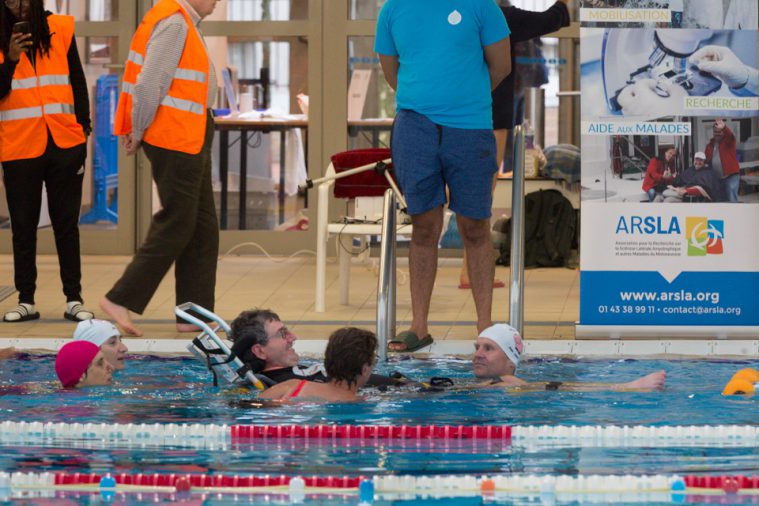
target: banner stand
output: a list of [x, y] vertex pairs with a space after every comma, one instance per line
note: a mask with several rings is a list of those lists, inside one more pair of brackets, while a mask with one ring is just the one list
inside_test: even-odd
[[581, 164], [580, 312], [575, 334], [577, 339], [681, 339], [720, 340], [757, 338], [759, 334], [759, 153], [759, 9], [758, 0], [656, 0], [581, 0], [580, 22]]
[[759, 326], [680, 326], [648, 326], [632, 325], [628, 326], [616, 325], [584, 325], [578, 324], [575, 328], [575, 339], [623, 339], [630, 338], [659, 339], [665, 337], [669, 339], [685, 339], [689, 338], [708, 339], [738, 339], [755, 338], [759, 333]]

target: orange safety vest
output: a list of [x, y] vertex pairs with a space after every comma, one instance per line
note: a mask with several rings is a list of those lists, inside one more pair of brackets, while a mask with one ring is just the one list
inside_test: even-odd
[[133, 92], [143, 65], [148, 42], [156, 24], [162, 20], [178, 12], [184, 16], [189, 28], [182, 55], [167, 94], [159, 105], [154, 120], [144, 133], [143, 140], [152, 145], [166, 149], [195, 155], [201, 151], [205, 139], [207, 99], [209, 75], [209, 62], [206, 50], [198, 32], [194, 27], [188, 14], [176, 0], [161, 0], [144, 17], [131, 42], [114, 127], [114, 134], [123, 135], [132, 132], [132, 120]]
[[[70, 148], [87, 142], [82, 126], [76, 121], [73, 91], [71, 86], [67, 55], [74, 35], [74, 20], [73, 16], [51, 15], [47, 19], [51, 35], [51, 48], [48, 56], [36, 53], [36, 68], [25, 53], [21, 55], [12, 79], [11, 92], [0, 101], [0, 162], [40, 157], [46, 151], [49, 130], [56, 145], [61, 148]], [[6, 56], [0, 52], [0, 64]]]

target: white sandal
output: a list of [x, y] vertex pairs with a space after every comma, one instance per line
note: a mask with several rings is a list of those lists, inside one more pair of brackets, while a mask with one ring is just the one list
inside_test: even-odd
[[63, 317], [71, 321], [79, 322], [95, 318], [94, 317], [94, 313], [86, 309], [83, 305], [81, 301], [72, 301], [67, 303], [67, 309], [64, 313]]
[[19, 303], [16, 307], [4, 314], [3, 321], [6, 322], [21, 322], [39, 319], [41, 315], [35, 309], [34, 304], [23, 303]]

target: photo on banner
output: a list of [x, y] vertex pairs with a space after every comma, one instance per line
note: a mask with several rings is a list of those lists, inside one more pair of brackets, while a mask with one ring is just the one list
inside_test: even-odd
[[757, 41], [757, 30], [740, 30], [625, 28], [581, 28], [581, 60], [582, 118], [595, 118], [631, 116], [649, 119], [667, 116], [715, 116], [746, 117], [756, 115], [759, 108], [759, 79]]
[[[713, 203], [726, 202], [759, 203], [759, 117], [746, 118], [694, 117], [663, 118], [655, 122], [619, 122], [610, 127], [608, 122], [583, 122], [582, 151], [583, 168], [581, 197], [583, 202], [674, 203]], [[596, 135], [591, 131], [613, 132]]]
[[757, 29], [757, 24], [759, 7], [756, 0], [581, 0], [580, 20], [583, 27], [615, 27], [624, 28], [652, 26], [663, 28], [700, 28], [737, 30], [744, 29]]

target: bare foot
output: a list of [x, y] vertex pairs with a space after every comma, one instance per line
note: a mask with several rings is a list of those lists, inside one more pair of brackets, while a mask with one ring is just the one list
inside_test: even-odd
[[137, 327], [135, 326], [130, 317], [128, 309], [111, 301], [105, 297], [102, 297], [99, 303], [101, 310], [107, 314], [126, 334], [138, 337], [143, 335], [142, 331]]
[[176, 326], [177, 332], [201, 332], [203, 329], [193, 324], [185, 323], [177, 323]]
[[626, 389], [643, 390], [663, 390], [666, 378], [666, 372], [662, 370], [650, 374], [639, 379], [625, 384], [624, 386]]

